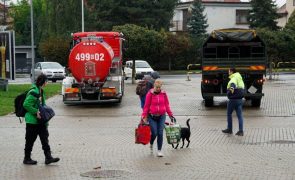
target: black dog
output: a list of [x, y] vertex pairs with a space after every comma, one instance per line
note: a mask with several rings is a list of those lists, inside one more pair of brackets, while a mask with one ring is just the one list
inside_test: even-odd
[[[187, 125], [187, 127], [182, 127], [180, 133], [182, 141], [182, 145], [181, 148], [183, 148], [184, 144], [184, 143], [185, 138], [188, 142], [187, 147], [186, 145], [186, 149], [189, 145], [190, 143], [190, 136], [191, 134], [190, 127], [189, 123], [190, 119], [191, 118], [187, 119], [186, 123]], [[179, 144], [178, 142], [175, 148], [176, 149], [177, 149]], [[174, 148], [174, 146], [172, 143], [172, 147]]]

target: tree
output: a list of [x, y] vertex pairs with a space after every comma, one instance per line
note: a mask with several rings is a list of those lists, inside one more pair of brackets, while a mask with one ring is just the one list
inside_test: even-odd
[[206, 15], [203, 14], [204, 10], [204, 8], [201, 2], [201, 0], [194, 0], [193, 4], [191, 8], [191, 18], [189, 19], [188, 26], [188, 30], [190, 34], [195, 36], [204, 35], [206, 32], [206, 28], [208, 27]]
[[[133, 60], [133, 73], [135, 72], [135, 59], [145, 59], [149, 61], [147, 62], [157, 61], [156, 57], [159, 57], [160, 51], [164, 46], [164, 40], [159, 32], [135, 25], [131, 24], [125, 24], [127, 25], [119, 26], [114, 26], [113, 31], [116, 31], [121, 32], [124, 34], [124, 38], [128, 41], [128, 48], [124, 55], [124, 59], [125, 58]], [[135, 82], [134, 78], [135, 73], [131, 76], [133, 77], [132, 80], [133, 84]]]
[[128, 45], [129, 45], [127, 50], [125, 53], [125, 58], [136, 59], [146, 59], [150, 62], [155, 58], [159, 56], [160, 50], [163, 48], [164, 44], [164, 40], [161, 34], [157, 31], [131, 24], [125, 24], [127, 25], [119, 26], [114, 26], [113, 31], [116, 31], [121, 32], [124, 34], [124, 38], [128, 41]]
[[295, 36], [293, 31], [289, 29], [284, 28], [286, 29], [278, 31], [272, 31], [266, 28], [262, 28], [261, 30], [260, 28], [256, 30], [260, 38], [265, 42], [267, 49], [267, 54], [269, 62], [272, 63], [276, 64], [280, 61], [291, 61], [295, 55], [295, 50], [294, 52], [295, 46]]
[[275, 5], [273, 0], [251, 0], [250, 3], [252, 7], [252, 8], [249, 12], [248, 20], [251, 28], [268, 28], [272, 30], [278, 30], [279, 28], [277, 25], [276, 19], [280, 18], [276, 11], [276, 5]]
[[58, 62], [63, 65], [66, 66], [69, 53], [69, 45], [70, 40], [68, 39], [69, 40], [63, 38], [57, 37], [49, 37], [40, 42], [39, 49], [41, 56], [45, 58], [47, 62], [48, 61], [53, 61]]
[[289, 19], [288, 20], [287, 24], [286, 24], [285, 28], [288, 29], [295, 31], [295, 11], [293, 11]]
[[1, 0], [2, 6], [2, 10], [1, 8], [3, 16], [2, 23], [2, 25], [7, 25], [7, 9], [8, 9], [7, 5], [12, 2], [9, 0]]
[[14, 29], [15, 33], [16, 45], [30, 45], [31, 43], [31, 38], [30, 11], [30, 7], [27, 1], [25, 0], [21, 0], [17, 5], [13, 5], [11, 6], [10, 15], [14, 21], [12, 27], [10, 28]]
[[186, 36], [176, 35], [170, 33], [166, 33], [166, 38], [165, 45], [163, 50], [164, 56], [165, 57], [168, 59], [168, 68], [169, 72], [171, 70], [172, 62], [174, 59], [175, 61], [177, 57], [188, 49], [190, 44], [189, 40]]
[[81, 31], [81, 1], [73, 0], [62, 0], [64, 1], [56, 0], [43, 0], [46, 2], [46, 6], [44, 10], [47, 19], [46, 22], [47, 23], [43, 30], [47, 31], [47, 37], [50, 36], [60, 36], [69, 37], [70, 33], [74, 32]]
[[98, 4], [96, 0], [87, 0], [86, 7], [85, 16], [87, 20], [86, 25], [86, 30], [111, 30], [113, 26], [118, 26], [128, 24], [133, 24], [137, 25], [151, 29], [159, 30], [162, 28], [169, 29], [170, 21], [173, 16], [173, 11], [176, 6], [177, 0], [152, 0], [154, 1], [146, 0], [101, 0]]

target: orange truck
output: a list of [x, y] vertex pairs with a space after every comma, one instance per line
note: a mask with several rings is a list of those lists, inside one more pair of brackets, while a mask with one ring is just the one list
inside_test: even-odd
[[122, 67], [123, 41], [123, 35], [118, 32], [78, 32], [72, 34], [72, 48], [69, 55], [68, 64], [71, 76], [67, 76], [63, 81], [62, 86], [63, 103], [67, 104], [87, 103], [110, 102], [121, 102], [124, 92], [124, 79]]
[[202, 72], [201, 91], [206, 107], [214, 106], [214, 97], [219, 96], [227, 96], [227, 85], [229, 80], [228, 75], [228, 68], [235, 68], [242, 75], [245, 85], [246, 92], [244, 98], [247, 100], [251, 100], [251, 105], [254, 107], [260, 107], [262, 98], [264, 95], [263, 91], [264, 78], [266, 74], [267, 62], [266, 50], [265, 45], [261, 38], [257, 35], [255, 30], [247, 29], [222, 29], [218, 30], [214, 30], [210, 35], [203, 45], [202, 50], [202, 58], [201, 62]]

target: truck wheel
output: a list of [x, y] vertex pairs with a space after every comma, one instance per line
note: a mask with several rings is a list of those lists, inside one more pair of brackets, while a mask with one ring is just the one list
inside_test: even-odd
[[116, 103], [119, 104], [122, 102], [122, 97], [120, 97]]
[[201, 87], [201, 94], [203, 99], [205, 99], [203, 93], [203, 89]]
[[251, 101], [252, 107], [260, 107], [261, 103], [261, 99], [252, 99]]
[[245, 97], [246, 102], [247, 101], [252, 99], [249, 97]]
[[205, 107], [212, 107], [213, 105], [213, 98], [211, 99], [212, 98], [208, 99], [204, 99], [205, 101]]
[[124, 80], [122, 83], [121, 90], [122, 96], [124, 96], [124, 82], [125, 84]]

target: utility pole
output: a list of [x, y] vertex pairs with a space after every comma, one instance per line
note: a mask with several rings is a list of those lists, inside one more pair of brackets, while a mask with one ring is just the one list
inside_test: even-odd
[[81, 4], [82, 12], [81, 10], [82, 14], [82, 32], [84, 32], [84, 0], [81, 0]]
[[31, 69], [32, 78], [31, 80], [33, 84], [35, 80], [34, 63], [35, 65], [34, 54], [35, 56], [34, 47], [34, 34], [33, 19], [33, 4], [32, 0], [30, 0], [30, 8], [31, 14], [30, 12], [31, 18], [31, 53], [32, 59], [31, 64], [32, 62]]

